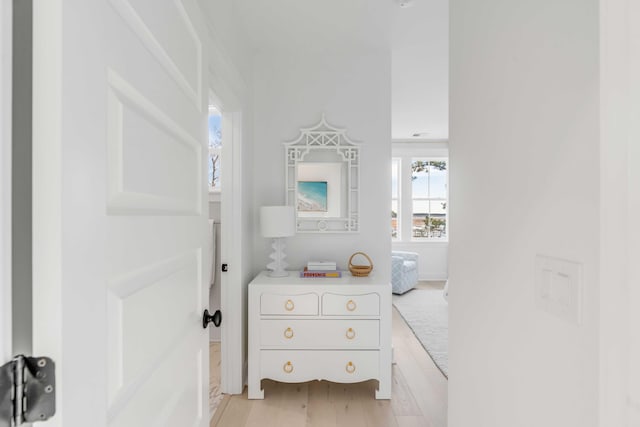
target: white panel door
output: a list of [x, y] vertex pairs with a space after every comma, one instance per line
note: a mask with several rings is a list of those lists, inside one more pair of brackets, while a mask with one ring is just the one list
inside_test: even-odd
[[56, 359], [59, 378], [58, 415], [45, 425], [71, 427], [208, 426], [208, 335], [201, 325], [201, 316], [208, 303], [206, 176], [206, 98], [203, 94], [203, 49], [199, 22], [191, 16], [189, 0], [34, 0], [34, 354], [46, 354]]

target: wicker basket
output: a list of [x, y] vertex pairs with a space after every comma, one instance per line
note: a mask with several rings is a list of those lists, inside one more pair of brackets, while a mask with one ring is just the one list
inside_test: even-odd
[[[353, 276], [360, 277], [364, 277], [368, 276], [373, 269], [373, 262], [367, 254], [363, 252], [355, 252], [349, 259], [348, 266], [350, 271]], [[356, 265], [352, 264], [352, 259], [357, 255], [363, 255], [368, 261], [370, 265]]]

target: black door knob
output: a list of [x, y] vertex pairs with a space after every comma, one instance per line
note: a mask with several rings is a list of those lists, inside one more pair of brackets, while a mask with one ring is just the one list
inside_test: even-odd
[[206, 329], [209, 323], [213, 323], [216, 327], [219, 327], [221, 323], [222, 317], [221, 311], [220, 310], [216, 310], [212, 316], [206, 308], [203, 314], [202, 324], [204, 329]]

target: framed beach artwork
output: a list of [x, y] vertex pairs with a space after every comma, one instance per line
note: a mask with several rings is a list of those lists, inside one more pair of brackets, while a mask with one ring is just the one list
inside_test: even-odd
[[305, 162], [299, 164], [297, 168], [297, 175], [295, 183], [296, 202], [295, 204], [298, 217], [311, 218], [329, 218], [342, 216], [342, 207], [346, 206], [345, 193], [342, 188], [342, 178], [344, 173], [342, 164], [335, 162]]
[[298, 203], [297, 210], [300, 212], [327, 212], [328, 200], [327, 198], [328, 194], [328, 187], [326, 181], [298, 181], [298, 199], [297, 197]]

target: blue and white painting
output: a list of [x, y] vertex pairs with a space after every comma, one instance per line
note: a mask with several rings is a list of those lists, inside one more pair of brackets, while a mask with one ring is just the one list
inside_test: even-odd
[[303, 212], [327, 212], [327, 181], [298, 181], [298, 203], [297, 210]]

